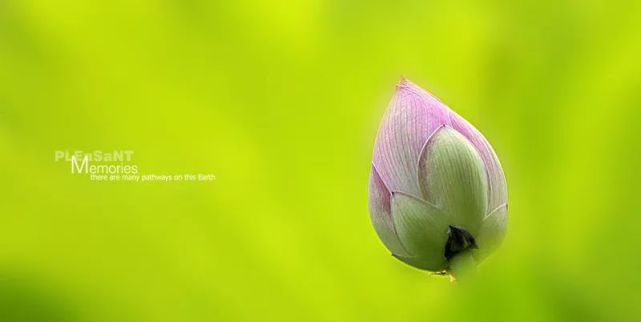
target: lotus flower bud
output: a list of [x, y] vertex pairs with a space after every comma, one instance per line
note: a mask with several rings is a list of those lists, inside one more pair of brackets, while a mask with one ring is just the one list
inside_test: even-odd
[[416, 268], [439, 272], [452, 270], [452, 264], [463, 256], [477, 263], [487, 256], [501, 241], [505, 233], [507, 221], [507, 192], [505, 178], [497, 156], [488, 142], [475, 128], [432, 95], [404, 78], [399, 84], [380, 125], [375, 143], [369, 183], [369, 209], [373, 225], [379, 237], [394, 257]]

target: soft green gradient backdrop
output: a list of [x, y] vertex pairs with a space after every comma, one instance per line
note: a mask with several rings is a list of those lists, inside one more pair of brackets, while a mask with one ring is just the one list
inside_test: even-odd
[[[637, 1], [437, 1], [227, 1], [23, 1], [0, 1], [0, 320], [138, 322], [185, 321], [635, 321], [641, 313], [641, 48], [641, 3]], [[379, 120], [401, 74], [428, 89], [478, 127], [494, 146], [504, 166], [509, 186], [510, 222], [504, 246], [482, 265], [477, 277], [460, 286], [413, 269], [391, 258], [370, 226], [366, 203], [368, 174], [373, 141]], [[98, 183], [70, 175], [66, 164], [53, 162], [55, 149], [86, 150], [132, 149], [143, 173], [213, 172], [218, 180], [208, 183]]]

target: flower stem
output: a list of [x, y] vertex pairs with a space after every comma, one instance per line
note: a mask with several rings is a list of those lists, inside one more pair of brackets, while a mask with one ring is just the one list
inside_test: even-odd
[[471, 273], [475, 271], [476, 267], [476, 262], [473, 257], [472, 252], [468, 250], [460, 253], [453, 257], [450, 261], [448, 272], [452, 278], [452, 280], [460, 280], [464, 279]]

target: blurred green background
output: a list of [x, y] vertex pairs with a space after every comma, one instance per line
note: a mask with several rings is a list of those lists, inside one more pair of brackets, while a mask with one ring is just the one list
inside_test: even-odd
[[[0, 4], [0, 321], [145, 321], [638, 321], [641, 310], [641, 125], [641, 2], [637, 1], [269, 1], [140, 0], [90, 1], [5, 0]], [[509, 187], [510, 221], [504, 246], [482, 264], [476, 277], [459, 285], [414, 269], [390, 257], [370, 225], [366, 199], [372, 144], [381, 116], [401, 74], [431, 91], [484, 133], [502, 160]], [[215, 173], [216, 182], [152, 183], [94, 182], [70, 174], [66, 163], [54, 162], [54, 150], [131, 150], [142, 173]]]

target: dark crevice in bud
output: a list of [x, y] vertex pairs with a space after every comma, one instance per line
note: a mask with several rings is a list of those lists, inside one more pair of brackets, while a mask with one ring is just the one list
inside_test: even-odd
[[444, 253], [445, 257], [448, 261], [458, 254], [469, 249], [474, 249], [478, 248], [475, 241], [474, 237], [468, 231], [462, 227], [458, 226], [452, 226], [450, 225], [448, 229], [448, 239], [446, 243]]

